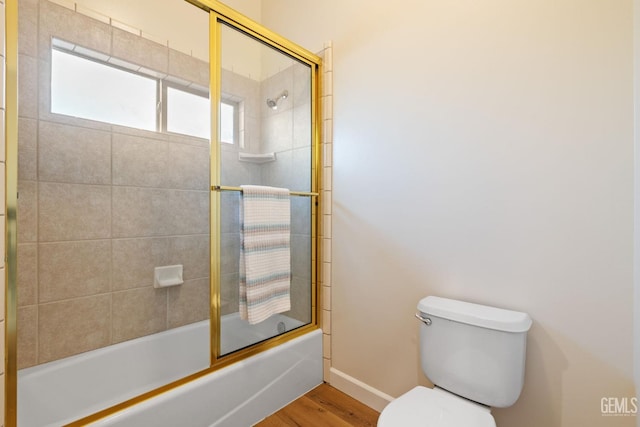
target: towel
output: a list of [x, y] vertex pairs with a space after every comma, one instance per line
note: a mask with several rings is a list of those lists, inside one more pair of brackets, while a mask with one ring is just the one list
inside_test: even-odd
[[240, 282], [240, 316], [251, 324], [257, 324], [274, 314], [290, 310], [291, 257], [290, 252], [290, 202], [288, 189], [260, 186], [242, 185], [241, 219]]

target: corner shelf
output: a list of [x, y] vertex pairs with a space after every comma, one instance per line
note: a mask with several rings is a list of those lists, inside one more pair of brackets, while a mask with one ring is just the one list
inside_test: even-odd
[[259, 164], [271, 162], [276, 161], [276, 156], [275, 152], [258, 154], [239, 152], [239, 161]]

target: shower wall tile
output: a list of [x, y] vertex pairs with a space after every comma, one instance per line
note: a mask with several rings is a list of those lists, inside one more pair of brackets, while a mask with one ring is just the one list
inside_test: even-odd
[[111, 53], [112, 27], [105, 23], [95, 20], [66, 8], [47, 1], [40, 1], [39, 26], [39, 45], [38, 47], [40, 58], [47, 60], [50, 58], [51, 38], [54, 36], [69, 42], [75, 43], [87, 48], [101, 52]]
[[18, 307], [33, 305], [37, 304], [38, 281], [37, 260], [38, 252], [36, 243], [20, 243], [17, 247], [17, 293]]
[[155, 139], [119, 134], [113, 134], [113, 185], [121, 185], [147, 187], [167, 187], [166, 176], [169, 170], [168, 142]]
[[291, 309], [287, 314], [287, 315], [304, 323], [309, 323], [311, 320], [311, 285], [310, 280], [294, 276], [293, 275], [291, 282], [290, 294], [291, 296]]
[[134, 237], [180, 235], [193, 234], [207, 234], [209, 229], [209, 191], [192, 191], [153, 189], [129, 187], [113, 187], [113, 237]]
[[[18, 365], [30, 366], [165, 329], [171, 324], [176, 325], [208, 317], [209, 249], [209, 143], [206, 139], [134, 129], [50, 112], [51, 40], [53, 36], [166, 73], [170, 71], [181, 78], [194, 79], [197, 84], [208, 85], [208, 64], [170, 50], [166, 47], [44, 0], [20, 0], [19, 185], [18, 211], [19, 269], [18, 288], [20, 333]], [[152, 289], [154, 266], [183, 264], [185, 282], [181, 292], [172, 291], [170, 305], [167, 289]], [[259, 85], [249, 79], [239, 79], [239, 86], [244, 93], [259, 92]], [[244, 101], [249, 113], [259, 118], [259, 100], [255, 97]], [[260, 176], [256, 165], [243, 165], [246, 177]], [[257, 182], [248, 177], [244, 182]]]
[[168, 62], [169, 60], [168, 71], [169, 74], [189, 81], [205, 87], [209, 87], [209, 63], [173, 49], [169, 49]]
[[[38, 225], [40, 241], [44, 242], [52, 241], [111, 238], [111, 188], [107, 186], [102, 186], [67, 184], [40, 182], [38, 200], [39, 207], [38, 212]], [[79, 211], [83, 215], [78, 215]]]
[[143, 238], [133, 238], [129, 239], [113, 239], [112, 245], [113, 287], [114, 291], [149, 286], [153, 285], [154, 275], [154, 267], [160, 265], [164, 265], [160, 254], [164, 253], [165, 249], [157, 247], [165, 241], [161, 239]]
[[23, 118], [18, 119], [19, 142], [20, 148], [36, 151], [37, 147], [37, 138], [38, 124], [37, 120], [33, 119]]
[[323, 211], [322, 213], [326, 215], [331, 215], [332, 211], [332, 191], [328, 191], [324, 190], [322, 195], [324, 200], [323, 203]]
[[243, 100], [245, 109], [245, 113], [252, 117], [260, 117], [261, 113], [261, 106], [264, 101], [260, 88], [260, 82], [225, 69], [223, 68], [221, 78], [221, 88], [224, 96], [233, 96]]
[[292, 274], [301, 278], [310, 279], [311, 275], [311, 235], [291, 235], [291, 262]]
[[323, 235], [327, 236], [331, 236], [332, 234], [332, 216], [330, 215], [322, 215], [323, 221], [322, 227], [323, 231]]
[[[6, 108], [6, 95], [5, 93], [6, 89], [4, 84], [0, 85], [0, 104], [3, 108], [2, 112], [4, 115], [4, 108]], [[5, 80], [5, 76], [6, 60], [4, 56], [0, 56], [0, 81], [4, 82]], [[0, 16], [1, 20], [2, 16]]]
[[51, 60], [44, 60], [40, 59], [38, 63], [39, 64], [38, 75], [38, 84], [39, 88], [37, 101], [39, 117], [42, 120], [59, 121], [68, 124], [72, 124], [77, 118], [58, 114], [51, 113], [51, 80], [52, 76], [51, 65]]
[[183, 264], [183, 276], [185, 280], [209, 277], [209, 235], [195, 235], [160, 238], [113, 239], [113, 287], [115, 291], [148, 286], [152, 286], [154, 281], [154, 268], [158, 266]]
[[245, 113], [243, 136], [244, 145], [243, 147], [243, 151], [254, 153], [268, 152], [267, 149], [262, 147], [263, 136], [261, 134], [261, 119], [258, 117], [253, 117]]
[[262, 100], [265, 100], [269, 98], [275, 98], [285, 90], [289, 91], [289, 96], [285, 99], [280, 100], [278, 103], [278, 109], [274, 110], [268, 107], [265, 101], [261, 102], [262, 117], [268, 117], [273, 115], [277, 115], [284, 111], [290, 110], [293, 106], [293, 100], [295, 97], [293, 93], [293, 83], [294, 79], [293, 66], [290, 66], [266, 79], [261, 82], [261, 86]]
[[291, 182], [291, 187], [299, 191], [311, 191], [311, 172], [312, 168], [311, 159], [311, 152], [310, 145], [306, 147], [292, 150], [292, 157]]
[[20, 369], [36, 365], [38, 363], [37, 356], [38, 358], [37, 349], [38, 343], [37, 339], [38, 319], [38, 307], [34, 305], [31, 306], [19, 307], [17, 313], [17, 323], [19, 326], [17, 334], [17, 354], [19, 355], [16, 368]]
[[204, 278], [208, 278], [209, 274], [210, 256], [209, 258], [210, 242], [208, 233], [201, 235], [177, 236], [169, 239], [169, 251], [167, 264], [172, 265], [179, 264], [183, 264], [183, 276], [185, 280]]
[[322, 302], [322, 306], [324, 310], [331, 310], [331, 287], [329, 286], [322, 286], [322, 292], [321, 296]]
[[323, 113], [324, 117], [332, 117], [332, 106], [333, 104], [332, 99], [333, 95], [328, 95], [326, 96], [325, 96], [323, 101], [322, 103]]
[[[4, 132], [0, 132], [0, 162], [6, 163], [6, 136]], [[5, 111], [0, 108], [0, 129], [5, 129]], [[4, 80], [3, 74], [0, 73], [0, 82]], [[0, 63], [0, 70], [3, 70], [2, 66], [4, 62]], [[0, 18], [1, 20], [1, 15]]]
[[160, 289], [156, 289], [152, 287], [134, 289], [113, 293], [113, 335], [112, 342], [115, 343], [148, 335], [162, 331], [166, 329], [167, 315], [167, 293], [166, 288]]
[[98, 294], [106, 293], [111, 290], [111, 240], [90, 240], [82, 241], [51, 243], [43, 243], [38, 246], [40, 259], [38, 271], [39, 285], [39, 302], [44, 303]]
[[327, 42], [321, 54], [324, 63], [322, 81], [321, 113], [322, 137], [322, 151], [321, 196], [322, 208], [319, 213], [321, 220], [319, 234], [321, 245], [321, 265], [319, 273], [318, 285], [321, 289], [318, 305], [322, 309], [320, 323], [323, 330], [323, 370], [324, 380], [329, 382], [331, 378], [330, 370], [332, 365], [331, 336], [331, 291], [332, 281], [331, 274], [332, 266], [331, 262], [332, 224], [331, 218], [332, 208], [332, 195], [331, 190], [333, 185], [332, 180], [333, 118], [332, 97], [333, 93], [332, 70], [332, 49], [331, 42]]
[[329, 168], [323, 168], [323, 178], [324, 186], [325, 190], [332, 190], [332, 170]]
[[[43, 82], [40, 85], [40, 95], [39, 116], [41, 121], [45, 121], [55, 123], [81, 128], [110, 132], [111, 125], [105, 123], [81, 118], [68, 116], [50, 112], [50, 104], [49, 89], [43, 89]], [[41, 80], [50, 78], [47, 70], [43, 71], [41, 66]]]
[[38, 59], [27, 55], [19, 55], [18, 62], [18, 72], [20, 76], [18, 80], [18, 90], [20, 94], [20, 99], [18, 105], [18, 117], [37, 118], [38, 114]]
[[291, 233], [311, 236], [311, 207], [312, 199], [305, 197], [293, 197], [290, 199], [291, 205]]
[[322, 344], [323, 350], [323, 358], [328, 359], [332, 358], [331, 357], [331, 335], [329, 334], [324, 334], [323, 332], [323, 346]]
[[281, 111], [279, 108], [278, 113], [274, 114], [269, 117], [263, 117], [263, 121], [262, 135], [264, 139], [261, 148], [263, 152], [270, 152], [274, 151], [279, 153], [293, 148], [293, 117], [292, 110]]
[[111, 295], [99, 295], [94, 296], [38, 305], [38, 363], [43, 363], [105, 346], [110, 343], [111, 333]]
[[[207, 139], [185, 135], [175, 134], [168, 133], [170, 134], [164, 134], [169, 142], [177, 143], [187, 145], [191, 145], [196, 146], [207, 149], [207, 152], [210, 148], [210, 141]], [[207, 153], [208, 158], [210, 153]]]
[[36, 242], [38, 238], [38, 183], [34, 181], [18, 181], [18, 204], [17, 208], [19, 213], [17, 216], [17, 235], [19, 243]]
[[[4, 185], [0, 185], [0, 215], [4, 215], [6, 212], [6, 189]], [[0, 259], [5, 260], [5, 243], [4, 239], [0, 239]], [[0, 162], [0, 177], [5, 177], [6, 166], [4, 162]], [[4, 236], [4, 229], [7, 227], [3, 223], [1, 229]], [[1, 264], [0, 267], [1, 269], [4, 264]]]
[[210, 303], [209, 280], [205, 277], [204, 279], [188, 280], [181, 285], [168, 288], [168, 323], [167, 328], [173, 328], [208, 319], [210, 314]]
[[175, 143], [169, 143], [168, 148], [168, 167], [163, 171], [167, 180], [166, 185], [167, 188], [186, 189], [209, 191], [210, 184], [209, 171], [209, 165], [210, 161], [209, 148], [203, 148], [195, 146]]
[[331, 312], [328, 310], [324, 310], [324, 309], [321, 311], [322, 315], [322, 328], [324, 333], [330, 334], [331, 332]]
[[261, 178], [261, 166], [248, 162], [242, 162], [238, 160], [238, 151], [234, 149], [228, 149], [223, 146], [221, 153], [221, 169], [220, 173], [221, 177], [221, 182], [223, 185], [234, 186], [250, 183], [259, 183]]
[[304, 147], [310, 152], [312, 134], [311, 125], [311, 110], [310, 101], [294, 107], [293, 112], [293, 148], [299, 148]]
[[229, 274], [238, 272], [239, 270], [240, 239], [240, 235], [236, 233], [221, 233], [221, 247], [225, 249], [220, 253], [220, 274]]
[[111, 134], [106, 132], [48, 122], [40, 121], [38, 145], [38, 159], [39, 179], [43, 181], [76, 183], [81, 184], [111, 184]]
[[33, 181], [37, 180], [37, 147], [38, 129], [37, 121], [33, 119], [23, 118], [19, 118], [18, 139], [19, 137], [18, 148], [18, 180], [29, 180]]
[[239, 208], [241, 199], [239, 192], [222, 192], [221, 195], [220, 209], [221, 221], [221, 233], [240, 233], [240, 227]]
[[38, 0], [20, 0], [18, 3], [18, 40], [19, 38], [18, 51], [21, 54], [25, 54], [30, 56], [37, 57], [37, 36], [38, 32], [37, 28], [38, 20]]
[[209, 204], [210, 191], [157, 190], [156, 199], [158, 209], [155, 214], [156, 227], [160, 230], [159, 234], [164, 235], [209, 234]]
[[295, 62], [292, 67], [292, 91], [289, 92], [292, 97], [292, 103], [295, 110], [306, 104], [310, 103], [311, 99], [311, 67]]
[[168, 141], [171, 139], [169, 134], [146, 130], [142, 129], [138, 129], [120, 125], [110, 124], [109, 127], [110, 131], [115, 135], [126, 135], [130, 136], [164, 141]]
[[150, 189], [131, 187], [114, 187], [112, 204], [113, 208], [112, 232], [114, 238], [123, 237], [129, 237], [150, 236], [154, 235], [153, 222], [153, 215], [155, 208], [153, 204], [153, 198], [154, 190]]
[[[332, 150], [333, 136], [333, 119], [325, 119], [322, 124], [323, 128], [323, 138], [325, 146], [328, 146], [329, 153], [326, 154], [326, 159], [329, 160], [331, 159]], [[324, 165], [328, 167], [332, 165], [330, 161]]]
[[331, 278], [331, 274], [332, 266], [330, 262], [327, 262], [323, 260], [322, 267], [321, 278], [322, 276], [322, 282], [324, 286], [330, 286], [332, 285]]
[[116, 57], [142, 66], [161, 73], [168, 73], [168, 63], [169, 51], [168, 47], [159, 44], [126, 31], [117, 28], [113, 28], [113, 38], [112, 55]]
[[331, 262], [332, 258], [331, 259], [332, 252], [331, 239], [325, 238], [323, 239], [322, 240], [322, 259], [327, 262]]
[[277, 161], [264, 164], [262, 172], [262, 184], [278, 187], [287, 188], [294, 190], [293, 185], [293, 154], [291, 150], [277, 153]]
[[221, 314], [224, 315], [232, 313], [237, 313], [239, 310], [239, 274], [236, 270], [236, 272], [225, 274], [221, 274], [220, 279], [221, 301], [222, 305], [221, 310]]

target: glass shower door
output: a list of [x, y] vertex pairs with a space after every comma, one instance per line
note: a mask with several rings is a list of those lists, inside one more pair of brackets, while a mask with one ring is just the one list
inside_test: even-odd
[[[224, 23], [219, 23], [221, 50], [219, 132], [220, 238], [220, 355], [225, 355], [297, 328], [312, 322], [313, 287], [312, 246], [313, 227], [312, 214], [315, 197], [311, 196], [313, 167], [312, 108], [312, 69], [310, 65]], [[241, 318], [239, 311], [240, 253], [242, 241], [241, 205], [243, 196], [239, 186], [247, 184], [284, 188], [291, 190], [290, 203], [290, 311], [276, 314], [257, 324], [250, 324]]]

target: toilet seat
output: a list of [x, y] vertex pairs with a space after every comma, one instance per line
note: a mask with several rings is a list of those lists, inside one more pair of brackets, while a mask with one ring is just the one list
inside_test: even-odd
[[378, 420], [377, 427], [496, 427], [495, 421], [491, 414], [489, 408], [470, 401], [438, 388], [434, 389], [418, 386], [393, 401], [384, 408]]

